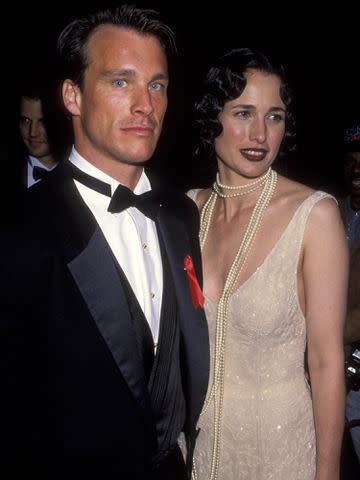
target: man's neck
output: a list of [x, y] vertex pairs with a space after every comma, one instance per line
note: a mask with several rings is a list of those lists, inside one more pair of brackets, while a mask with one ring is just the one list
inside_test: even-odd
[[112, 184], [111, 180], [121, 184], [127, 187], [133, 191], [138, 184], [144, 170], [143, 165], [131, 165], [108, 159], [101, 161], [101, 157], [97, 158], [95, 162], [90, 159], [83, 154], [74, 146], [69, 158], [78, 168], [82, 169], [87, 173], [104, 181], [108, 181]]
[[143, 164], [129, 164], [107, 157], [103, 157], [99, 155], [95, 157], [87, 152], [83, 151], [75, 145], [75, 149], [82, 158], [95, 167], [118, 182], [132, 190], [135, 188], [139, 180], [144, 169]]
[[52, 155], [48, 155], [40, 158], [36, 157], [38, 161], [44, 165], [48, 169], [50, 169], [56, 165], [57, 163], [55, 159]]

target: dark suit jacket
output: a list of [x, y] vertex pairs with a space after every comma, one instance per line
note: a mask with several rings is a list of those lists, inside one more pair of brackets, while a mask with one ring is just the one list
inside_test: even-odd
[[350, 252], [350, 268], [349, 279], [348, 306], [345, 324], [344, 343], [349, 344], [357, 342], [360, 342], [360, 234], [356, 240]]
[[[144, 372], [136, 353], [136, 342], [127, 303], [110, 249], [92, 214], [84, 203], [66, 169], [59, 166], [49, 180], [36, 185], [28, 191], [25, 202], [16, 215], [22, 219], [1, 234], [1, 271], [2, 277], [1, 326], [2, 384], [3, 388], [0, 433], [3, 444], [1, 452], [2, 464], [16, 470], [23, 467], [28, 475], [32, 472], [52, 478], [146, 478], [147, 464], [156, 447], [156, 434]], [[186, 270], [182, 266], [187, 254], [192, 256], [198, 277], [201, 282], [200, 252], [197, 239], [198, 217], [193, 203], [181, 194], [166, 196], [158, 215], [157, 224], [163, 238], [170, 265], [176, 293], [181, 339], [182, 374], [187, 413], [184, 429], [191, 449], [195, 438], [195, 426], [205, 397], [208, 381], [209, 353], [207, 328], [203, 309], [193, 307]]]

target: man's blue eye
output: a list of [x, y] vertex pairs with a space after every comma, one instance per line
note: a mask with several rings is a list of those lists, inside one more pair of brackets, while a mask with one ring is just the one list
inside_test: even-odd
[[150, 88], [153, 90], [158, 91], [162, 89], [162, 84], [155, 82], [150, 84]]
[[114, 82], [115, 86], [120, 87], [120, 88], [126, 85], [126, 81], [121, 79], [119, 79]]

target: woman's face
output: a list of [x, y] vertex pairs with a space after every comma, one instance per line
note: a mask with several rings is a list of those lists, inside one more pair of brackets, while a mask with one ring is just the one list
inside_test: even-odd
[[226, 103], [218, 118], [223, 127], [223, 131], [215, 140], [215, 148], [220, 173], [227, 174], [235, 173], [248, 178], [253, 178], [263, 174], [273, 163], [278, 153], [285, 131], [285, 114], [286, 108], [280, 96], [280, 80], [278, 76], [255, 70], [248, 70], [245, 75], [247, 83], [243, 92], [239, 97]]

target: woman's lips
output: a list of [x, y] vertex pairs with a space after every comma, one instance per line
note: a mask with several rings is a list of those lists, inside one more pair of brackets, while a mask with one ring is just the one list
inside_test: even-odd
[[240, 149], [241, 154], [248, 160], [257, 162], [261, 161], [266, 157], [267, 151], [268, 150], [262, 149]]

